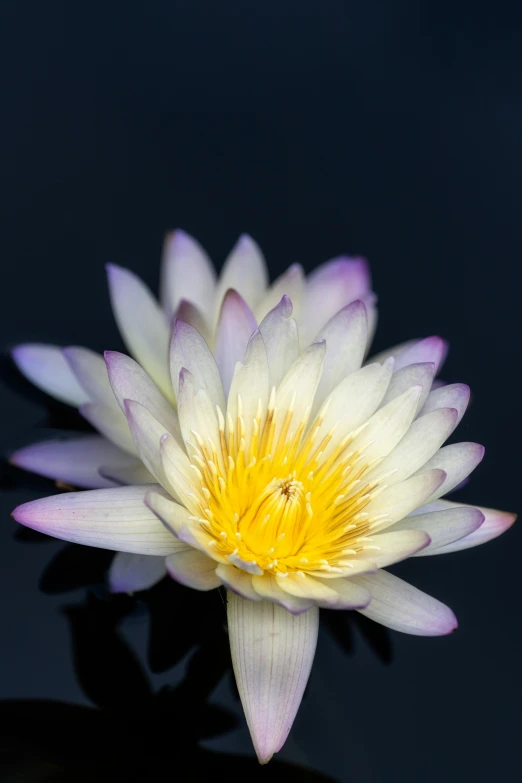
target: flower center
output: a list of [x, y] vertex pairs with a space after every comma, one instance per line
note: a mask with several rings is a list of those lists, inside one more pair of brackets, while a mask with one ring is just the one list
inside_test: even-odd
[[364, 549], [373, 549], [371, 536], [387, 522], [383, 516], [373, 517], [364, 509], [383, 487], [384, 475], [377, 480], [365, 477], [379, 460], [365, 461], [364, 453], [350, 447], [358, 432], [334, 438], [336, 427], [325, 433], [322, 426], [325, 413], [321, 413], [307, 430], [309, 412], [296, 421], [291, 405], [287, 411], [276, 411], [273, 394], [264, 414], [260, 406], [253, 421], [245, 423], [239, 398], [236, 420], [227, 415], [227, 424], [218, 408], [219, 431], [217, 441], [194, 432], [192, 467], [198, 478], [199, 490], [184, 502], [193, 510], [193, 521], [198, 523], [208, 546], [239, 568], [253, 574], [301, 572], [346, 572]]

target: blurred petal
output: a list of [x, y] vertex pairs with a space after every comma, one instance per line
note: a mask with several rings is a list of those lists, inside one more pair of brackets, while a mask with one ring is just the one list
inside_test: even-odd
[[112, 407], [117, 409], [117, 402], [110, 384], [105, 362], [102, 356], [89, 349], [81, 347], [69, 347], [62, 350], [64, 355], [78, 381], [87, 394], [90, 401]]
[[467, 408], [470, 397], [470, 388], [465, 384], [456, 384], [446, 385], [430, 391], [430, 392], [418, 416], [423, 416], [436, 409], [445, 408], [454, 408], [457, 412], [457, 418], [455, 423], [455, 427], [459, 424]]
[[252, 310], [263, 296], [268, 284], [268, 274], [264, 257], [257, 243], [248, 234], [243, 234], [239, 238], [225, 262], [222, 269], [217, 287], [216, 302], [219, 309], [227, 290], [232, 289], [238, 292]]
[[447, 343], [441, 338], [436, 336], [432, 336], [419, 341], [401, 351], [396, 355], [395, 372], [411, 364], [424, 363], [428, 362], [435, 364], [435, 370], [434, 374], [437, 375], [447, 353], [448, 347]]
[[22, 374], [37, 387], [60, 401], [77, 407], [89, 401], [89, 396], [79, 383], [71, 369], [60, 348], [47, 344], [20, 344], [12, 350], [12, 356], [15, 363]]
[[244, 362], [246, 348], [251, 336], [257, 328], [257, 324], [251, 311], [243, 298], [234, 290], [228, 290], [224, 298], [217, 326], [215, 347], [214, 352], [221, 377], [225, 394], [228, 394], [235, 366], [238, 361]]
[[394, 630], [415, 635], [428, 636], [446, 635], [457, 629], [457, 622], [453, 612], [447, 606], [404, 581], [380, 569], [376, 574], [354, 577], [354, 581], [371, 591], [372, 599], [368, 607], [359, 611], [367, 617]]
[[169, 319], [176, 313], [183, 299], [195, 305], [202, 313], [210, 313], [213, 304], [216, 276], [213, 265], [207, 254], [198, 242], [192, 237], [183, 231], [178, 229], [170, 234], [165, 239], [162, 262], [160, 290], [162, 303]]
[[132, 456], [137, 456], [137, 452], [125, 417], [121, 411], [112, 407], [96, 403], [88, 403], [80, 407], [79, 411], [84, 418], [96, 429], [103, 435], [118, 447]]
[[170, 333], [168, 320], [162, 309], [145, 284], [134, 274], [128, 270], [108, 263], [107, 272], [112, 306], [115, 318], [124, 341], [131, 354], [151, 377], [168, 399], [174, 399], [168, 368], [168, 348]]
[[[28, 527], [64, 540], [101, 548], [152, 555], [167, 555], [176, 550], [180, 544], [172, 534], [145, 505], [144, 499], [151, 486], [145, 485], [67, 493], [32, 501], [19, 506], [12, 512], [15, 520]], [[187, 518], [189, 514], [182, 506], [178, 506], [179, 518]], [[162, 492], [158, 486], [156, 492]]]
[[165, 557], [137, 554], [125, 552], [117, 552], [111, 564], [108, 576], [109, 585], [111, 593], [132, 593], [148, 589], [162, 579], [167, 573]]
[[228, 597], [228, 624], [234, 673], [250, 732], [259, 761], [264, 764], [282, 747], [291, 728], [307, 683], [315, 652], [318, 629], [318, 609], [315, 607], [296, 617], [275, 604], [263, 601], [258, 603], [244, 599], [230, 591]]
[[113, 486], [113, 482], [100, 474], [100, 466], [111, 463], [116, 469], [134, 464], [132, 458], [105, 438], [97, 435], [87, 435], [67, 440], [53, 440], [36, 443], [16, 451], [10, 458], [10, 462], [20, 468], [75, 487], [90, 488], [100, 488]]
[[293, 264], [271, 284], [262, 300], [257, 305], [255, 311], [256, 317], [259, 323], [273, 308], [275, 308], [284, 296], [288, 297], [292, 303], [294, 315], [295, 319], [302, 311], [303, 302], [306, 284], [303, 269], [300, 264]]

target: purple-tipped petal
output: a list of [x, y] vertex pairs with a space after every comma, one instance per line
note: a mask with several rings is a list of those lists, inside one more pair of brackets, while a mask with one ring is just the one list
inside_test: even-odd
[[255, 312], [258, 322], [261, 322], [269, 312], [275, 308], [284, 296], [288, 297], [292, 302], [294, 317], [295, 319], [301, 314], [306, 286], [304, 271], [300, 264], [294, 263], [270, 285], [265, 295], [255, 308]]
[[96, 429], [104, 436], [118, 447], [135, 458], [137, 454], [125, 417], [119, 409], [95, 403], [89, 403], [82, 406], [79, 411], [84, 418]]
[[170, 334], [170, 326], [167, 317], [150, 291], [140, 278], [130, 271], [108, 263], [107, 270], [112, 307], [115, 318], [124, 341], [130, 352], [159, 387], [164, 395], [169, 399], [173, 399], [173, 395], [168, 366], [168, 349]]
[[213, 304], [216, 277], [213, 265], [207, 254], [198, 242], [192, 237], [183, 231], [179, 229], [167, 235], [164, 245], [162, 263], [160, 288], [162, 304], [169, 319], [176, 313], [182, 300], [187, 300], [197, 307], [202, 313], [209, 313]]
[[397, 397], [409, 388], [415, 385], [420, 385], [422, 389], [418, 404], [417, 410], [420, 411], [426, 400], [431, 389], [436, 368], [434, 362], [425, 362], [408, 365], [393, 374], [385, 396], [381, 404], [381, 407]]
[[211, 342], [212, 337], [211, 332], [203, 311], [202, 311], [195, 305], [184, 298], [179, 304], [174, 316], [174, 321], [179, 320], [184, 322], [195, 328], [203, 337], [207, 343]]
[[405, 518], [388, 529], [391, 532], [398, 530], [419, 530], [424, 531], [430, 536], [430, 544], [425, 548], [415, 554], [416, 557], [436, 554], [439, 548], [463, 538], [479, 528], [484, 520], [484, 514], [476, 508], [463, 506], [422, 513], [416, 513]]
[[109, 570], [108, 579], [110, 591], [114, 593], [133, 593], [150, 588], [162, 579], [167, 573], [165, 557], [136, 554], [125, 552], [118, 552], [113, 559]]
[[228, 625], [234, 673], [253, 743], [260, 763], [265, 764], [283, 746], [297, 713], [309, 676], [314, 657], [318, 631], [318, 611], [317, 606], [299, 615], [293, 615], [280, 606], [266, 601], [256, 602], [244, 599], [229, 590], [228, 595]]
[[89, 396], [76, 378], [64, 356], [61, 348], [43, 344], [20, 344], [12, 350], [12, 356], [15, 363], [22, 374], [37, 387], [61, 402], [78, 407], [89, 401]]
[[219, 368], [225, 394], [228, 393], [237, 361], [244, 362], [247, 345], [253, 333], [257, 328], [257, 324], [251, 311], [243, 298], [235, 290], [229, 290], [225, 295], [217, 327], [215, 349], [216, 362]]
[[423, 363], [427, 362], [434, 363], [436, 376], [447, 354], [448, 348], [447, 342], [437, 336], [431, 336], [415, 343], [396, 355], [395, 372], [411, 364]]
[[127, 467], [136, 463], [129, 455], [119, 449], [108, 440], [97, 435], [87, 435], [68, 440], [53, 440], [33, 444], [16, 451], [10, 458], [11, 463], [23, 469], [72, 486], [91, 489], [113, 486], [113, 481], [100, 475], [100, 467], [105, 464], [116, 469]]
[[484, 455], [484, 446], [471, 442], [462, 442], [443, 447], [424, 465], [420, 472], [435, 469], [442, 469], [446, 474], [446, 478], [426, 503], [441, 497], [449, 492], [466, 478], [477, 466], [481, 461]]
[[456, 383], [457, 384], [444, 385], [430, 391], [425, 403], [418, 416], [423, 416], [434, 410], [447, 407], [456, 409], [458, 415], [455, 423], [455, 427], [459, 424], [467, 408], [470, 397], [470, 388], [466, 384]]
[[177, 414], [171, 403], [168, 402], [151, 379], [137, 363], [129, 357], [121, 353], [113, 351], [105, 351], [105, 358], [108, 374], [114, 395], [118, 402], [122, 411], [125, 412], [124, 399], [131, 399], [145, 406], [160, 424], [179, 441], [182, 438]]
[[391, 629], [414, 635], [427, 636], [435, 636], [446, 635], [456, 630], [457, 622], [454, 613], [442, 603], [388, 572], [381, 570], [374, 574], [352, 577], [356, 583], [368, 589], [373, 597], [368, 607], [359, 611], [367, 617]]
[[226, 409], [224, 393], [220, 373], [213, 355], [204, 339], [197, 330], [183, 321], [177, 320], [174, 324], [170, 347], [170, 369], [174, 390], [178, 395], [180, 373], [184, 368], [191, 373], [194, 379], [196, 392], [205, 389], [213, 405], [219, 405], [222, 411]]
[[[172, 534], [145, 505], [144, 499], [151, 485], [92, 490], [67, 493], [32, 501], [19, 506], [13, 512], [14, 519], [25, 526], [63, 540], [101, 548], [152, 555], [167, 555], [177, 550], [179, 543]], [[178, 509], [179, 518], [188, 518], [189, 512], [180, 505]], [[156, 491], [162, 491], [158, 486]]]
[[320, 266], [310, 274], [307, 280], [307, 287], [303, 312], [300, 322], [300, 338], [303, 346], [309, 344], [330, 319], [340, 310], [353, 301], [364, 298], [370, 291], [371, 284], [368, 264], [363, 258], [351, 258], [343, 256], [332, 260]]
[[[476, 529], [467, 536], [434, 550], [431, 554], [444, 554], [459, 551], [477, 546], [492, 540], [504, 533], [513, 525], [517, 518], [517, 514], [477, 506], [474, 510], [480, 512], [484, 517], [483, 523]], [[450, 504], [453, 506], [458, 504]]]

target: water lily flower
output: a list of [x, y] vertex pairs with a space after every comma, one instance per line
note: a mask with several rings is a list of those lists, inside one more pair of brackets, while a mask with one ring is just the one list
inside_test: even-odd
[[205, 332], [214, 349], [195, 325], [175, 317], [169, 345], [170, 380], [177, 407], [161, 383], [130, 357], [109, 350], [105, 355], [104, 393], [113, 395], [137, 454], [154, 482], [62, 494], [22, 504], [13, 513], [18, 522], [58, 538], [133, 554], [164, 558], [169, 575], [183, 584], [201, 591], [226, 588], [228, 624], [234, 672], [256, 753], [262, 764], [283, 746], [302, 698], [315, 654], [320, 608], [357, 611], [390, 628], [419, 636], [450, 634], [458, 625], [451, 609], [388, 572], [387, 567], [406, 558], [446, 553], [484, 543], [507, 529], [515, 519], [511, 514], [443, 500], [481, 461], [484, 449], [474, 442], [443, 445], [461, 419], [469, 399], [469, 387], [459, 383], [431, 388], [446, 347], [440, 337], [417, 341], [363, 365], [368, 343], [368, 309], [360, 299], [338, 308], [310, 335], [310, 321], [301, 336], [290, 297], [284, 293], [262, 319], [244, 297], [227, 283], [215, 332]]
[[[229, 376], [233, 370], [224, 351], [233, 308], [231, 300], [224, 303], [228, 289], [234, 289], [248, 305], [251, 323], [246, 326], [252, 330], [285, 294], [291, 297], [302, 345], [308, 345], [318, 332], [337, 311], [355, 300], [364, 301], [368, 317], [368, 330], [372, 335], [376, 321], [376, 297], [372, 291], [368, 264], [363, 258], [339, 256], [321, 265], [306, 278], [301, 266], [295, 263], [270, 285], [263, 253], [251, 237], [242, 235], [225, 261], [219, 279], [206, 252], [196, 240], [181, 230], [166, 235], [160, 277], [160, 305], [145, 284], [132, 271], [110, 264], [107, 269], [111, 301], [116, 321], [129, 352], [146, 371], [168, 401], [175, 406], [175, 394], [170, 380], [169, 345], [173, 319], [180, 318], [197, 328], [218, 357], [225, 373]], [[35, 443], [12, 454], [10, 460], [16, 466], [74, 487], [101, 488], [115, 485], [153, 482], [154, 478], [140, 460], [124, 414], [119, 408], [109, 382], [103, 357], [87, 348], [73, 346], [64, 348], [38, 343], [17, 345], [12, 354], [17, 367], [32, 383], [61, 402], [75, 406], [99, 434]], [[151, 586], [166, 574], [164, 559], [122, 552], [115, 557], [109, 575], [109, 582], [114, 592], [134, 592]]]

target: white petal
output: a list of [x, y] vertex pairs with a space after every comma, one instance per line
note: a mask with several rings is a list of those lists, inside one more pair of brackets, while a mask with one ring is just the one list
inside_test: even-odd
[[463, 506], [439, 511], [435, 511], [406, 517], [389, 529], [390, 532], [398, 530], [421, 530], [426, 532], [431, 540], [429, 546], [418, 552], [416, 556], [435, 555], [440, 547], [457, 541], [468, 535], [479, 528], [484, 520], [484, 515], [477, 508]]
[[178, 503], [174, 502], [172, 498], [154, 488], [149, 487], [149, 491], [146, 493], [144, 502], [147, 506], [168, 529], [177, 537], [181, 529], [188, 519], [188, 513], [186, 509]]
[[420, 411], [419, 416], [423, 416], [434, 410], [442, 408], [454, 408], [458, 414], [455, 424], [455, 428], [458, 425], [466, 410], [470, 399], [470, 388], [465, 384], [452, 384], [440, 387], [430, 392], [423, 407]]
[[107, 268], [111, 302], [115, 318], [124, 341], [131, 354], [151, 377], [168, 399], [173, 399], [173, 392], [168, 369], [168, 348], [170, 332], [168, 319], [162, 309], [145, 284], [138, 277], [128, 270], [109, 264]]
[[106, 365], [102, 356], [89, 349], [81, 347], [69, 347], [62, 350], [64, 355], [78, 381], [87, 394], [90, 401], [110, 407], [117, 408], [117, 403], [109, 381]]
[[254, 590], [252, 583], [252, 575], [231, 565], [225, 564], [217, 564], [216, 573], [222, 584], [230, 590], [246, 599], [258, 602], [262, 600], [261, 596]]
[[245, 433], [244, 435], [247, 452], [250, 445], [253, 428], [253, 423], [259, 410], [262, 422], [266, 414], [269, 395], [269, 374], [267, 356], [263, 339], [259, 331], [252, 336], [247, 349], [245, 363], [238, 363], [235, 369], [227, 404], [227, 413], [232, 421], [236, 423], [239, 413], [238, 404], [240, 399]]
[[271, 284], [262, 300], [256, 305], [255, 314], [258, 322], [261, 322], [272, 309], [275, 308], [284, 296], [288, 297], [292, 302], [294, 317], [297, 318], [302, 310], [303, 302], [305, 291], [305, 281], [303, 269], [300, 264], [293, 264]]
[[10, 458], [11, 463], [21, 468], [75, 487], [88, 488], [100, 488], [113, 486], [113, 482], [99, 474], [100, 467], [108, 463], [117, 468], [134, 464], [132, 458], [109, 441], [97, 435], [86, 435], [67, 440], [52, 440], [33, 444], [17, 451]]
[[275, 577], [266, 573], [262, 576], [252, 575], [252, 584], [258, 595], [270, 602], [274, 602], [293, 614], [299, 614], [310, 609], [313, 605], [313, 600], [294, 596], [282, 590]]
[[99, 471], [100, 476], [118, 485], [145, 484], [156, 484], [156, 479], [148, 470], [138, 457], [123, 465], [109, 464], [104, 464], [100, 466]]
[[199, 551], [190, 547], [186, 548], [166, 557], [166, 564], [169, 575], [174, 579], [184, 585], [202, 591], [207, 591], [220, 586], [221, 582], [216, 573], [216, 569], [217, 563]]
[[228, 624], [234, 673], [250, 732], [259, 761], [264, 764], [282, 747], [290, 730], [301, 701], [314, 658], [318, 631], [318, 609], [314, 608], [296, 617], [275, 604], [263, 601], [258, 603], [244, 599], [229, 591], [228, 596]]
[[412, 556], [417, 553], [424, 550], [430, 544], [430, 538], [428, 534], [421, 530], [406, 530], [395, 532], [386, 532], [382, 534], [374, 536], [372, 540], [373, 544], [378, 547], [380, 551], [371, 550], [370, 555], [373, 564], [378, 568], [383, 568], [398, 562]]
[[368, 327], [366, 309], [362, 301], [358, 300], [339, 311], [323, 328], [318, 336], [318, 340], [326, 340], [326, 353], [324, 367], [316, 398], [315, 403], [318, 407], [340, 382], [348, 375], [360, 369], [365, 354], [368, 335]]
[[427, 362], [408, 365], [393, 374], [385, 396], [382, 403], [384, 405], [393, 400], [409, 388], [416, 385], [420, 385], [423, 388], [419, 399], [417, 411], [420, 411], [428, 396], [433, 380], [435, 372], [435, 364]]
[[246, 348], [251, 336], [257, 328], [257, 324], [251, 311], [243, 298], [235, 290], [229, 290], [224, 298], [217, 326], [215, 348], [214, 352], [221, 376], [225, 395], [228, 394], [235, 366], [238, 361], [244, 361]]
[[60, 401], [77, 407], [89, 401], [89, 396], [79, 383], [71, 369], [60, 348], [53, 346], [41, 344], [20, 344], [12, 352], [13, 359], [21, 373], [37, 387]]
[[291, 573], [286, 577], [277, 579], [277, 583], [284, 591], [300, 598], [312, 600], [315, 605], [325, 608], [344, 609], [357, 609], [365, 607], [370, 602], [370, 594], [363, 588], [344, 579], [334, 579], [326, 581], [304, 574], [300, 575]]
[[118, 447], [132, 456], [137, 456], [137, 452], [125, 417], [121, 411], [105, 405], [96, 403], [87, 403], [79, 409], [82, 416], [96, 429]]
[[236, 290], [253, 310], [263, 296], [268, 284], [268, 275], [265, 260], [259, 247], [250, 236], [242, 234], [224, 263], [220, 276], [217, 289], [216, 300], [219, 308], [226, 293], [230, 288]]
[[181, 230], [177, 230], [166, 236], [163, 252], [160, 289], [161, 293], [161, 300], [168, 317], [171, 318], [177, 311], [181, 301], [186, 300], [194, 304], [204, 313], [209, 313], [213, 304], [216, 276], [213, 265], [207, 254], [196, 240]]
[[270, 379], [270, 386], [279, 386], [284, 377], [299, 355], [299, 344], [297, 326], [295, 321], [292, 317], [292, 301], [285, 295], [281, 300], [263, 319], [260, 324], [259, 329], [265, 343], [268, 360]]
[[126, 400], [125, 405], [130, 431], [140, 458], [149, 471], [169, 494], [173, 493], [174, 489], [166, 474], [162, 463], [160, 449], [162, 437], [167, 434], [165, 429], [143, 405], [132, 400]]
[[388, 457], [369, 475], [382, 474], [395, 471], [386, 481], [395, 484], [408, 478], [425, 465], [428, 461], [442, 445], [454, 429], [457, 416], [457, 411], [451, 408], [443, 408], [432, 412], [414, 421], [408, 431]]
[[166, 430], [178, 440], [181, 441], [181, 432], [177, 414], [171, 403], [167, 401], [150, 378], [138, 364], [129, 357], [121, 353], [112, 351], [105, 351], [105, 357], [110, 383], [115, 397], [121, 409], [125, 413], [125, 399], [131, 399], [143, 405]]
[[110, 567], [108, 577], [109, 585], [111, 593], [132, 593], [148, 589], [162, 579], [167, 573], [165, 557], [137, 554], [125, 552], [118, 552], [113, 559]]
[[375, 574], [354, 577], [354, 581], [371, 591], [372, 599], [368, 607], [360, 610], [362, 614], [379, 623], [394, 630], [415, 635], [428, 636], [446, 635], [457, 629], [457, 622], [453, 612], [445, 605], [400, 579], [382, 570]]
[[179, 378], [182, 368], [187, 370], [193, 375], [196, 391], [205, 390], [214, 406], [218, 405], [222, 411], [226, 409], [221, 377], [214, 357], [203, 337], [191, 326], [181, 321], [176, 321], [173, 331], [170, 349], [170, 367], [173, 386], [177, 396], [179, 387]]
[[433, 469], [419, 474], [399, 483], [389, 486], [380, 492], [364, 509], [370, 516], [378, 516], [385, 514], [389, 523], [396, 522], [409, 514], [416, 508], [423, 505], [426, 501], [444, 481], [445, 477], [444, 470]]
[[326, 348], [325, 342], [313, 344], [303, 351], [286, 375], [277, 390], [275, 398], [276, 412], [276, 432], [273, 443], [276, 443], [287, 413], [291, 408], [293, 412], [290, 430], [294, 432], [301, 423], [306, 424], [310, 416], [317, 388], [321, 375]]
[[409, 340], [391, 347], [374, 355], [369, 359], [369, 363], [377, 363], [382, 364], [390, 358], [396, 358], [401, 353], [418, 342], [417, 340]]
[[414, 386], [376, 412], [369, 420], [367, 425], [363, 430], [353, 441], [351, 448], [362, 453], [368, 462], [374, 459], [387, 456], [396, 446], [408, 430], [416, 413], [419, 397], [422, 390], [420, 386]]
[[[66, 493], [37, 500], [18, 506], [12, 516], [23, 525], [64, 540], [101, 548], [152, 555], [167, 555], [179, 548], [177, 540], [145, 505], [144, 499], [151, 486], [146, 485]], [[188, 512], [179, 505], [179, 513], [188, 518]], [[159, 486], [156, 491], [161, 492]]]
[[433, 495], [426, 502], [440, 497], [449, 492], [466, 478], [482, 460], [484, 453], [484, 447], [479, 444], [470, 442], [463, 442], [443, 447], [427, 462], [421, 470], [423, 471], [435, 468], [443, 470], [446, 474], [446, 479]]
[[320, 427], [315, 442], [319, 443], [333, 430], [333, 435], [331, 443], [324, 451], [325, 458], [334, 447], [346, 436], [368, 421], [379, 405], [386, 391], [392, 372], [393, 360], [382, 365], [376, 363], [366, 366], [351, 374], [334, 389], [319, 413], [319, 419], [312, 425], [312, 429], [321, 421]]

